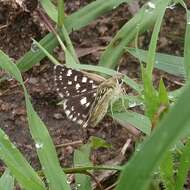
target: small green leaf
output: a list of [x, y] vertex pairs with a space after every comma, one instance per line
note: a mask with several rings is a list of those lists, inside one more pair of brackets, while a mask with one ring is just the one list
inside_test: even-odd
[[[89, 159], [90, 156], [91, 146], [90, 144], [84, 144], [86, 145], [82, 145], [78, 150], [75, 150], [74, 155], [74, 165], [75, 167], [84, 166], [92, 166], [92, 164]], [[90, 177], [86, 175], [82, 174], [75, 174], [75, 183], [76, 189], [81, 190], [91, 190], [91, 186]]]
[[98, 137], [92, 136], [90, 139], [90, 144], [92, 149], [105, 148], [111, 148], [112, 146], [112, 145], [108, 143], [103, 139]]
[[172, 153], [171, 151], [167, 151], [162, 160], [160, 164], [160, 173], [161, 179], [163, 183], [166, 190], [174, 190], [175, 188], [174, 175], [173, 158]]
[[132, 125], [144, 133], [148, 135], [150, 135], [151, 131], [151, 123], [149, 118], [141, 114], [140, 114], [133, 112], [125, 111], [127, 112], [117, 113], [113, 113], [113, 116], [112, 117], [117, 121], [125, 126], [126, 124], [130, 124]]
[[161, 78], [159, 85], [159, 95], [160, 105], [164, 105], [168, 107], [169, 105], [169, 101], [167, 91], [164, 84], [163, 80]]
[[3, 190], [13, 190], [14, 186], [14, 177], [11, 176], [9, 171], [7, 168], [2, 176], [1, 175], [0, 182], [0, 189]]

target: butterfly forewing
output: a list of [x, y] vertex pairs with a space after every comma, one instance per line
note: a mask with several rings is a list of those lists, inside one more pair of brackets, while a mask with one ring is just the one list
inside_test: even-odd
[[81, 72], [76, 70], [71, 69], [61, 65], [58, 65], [54, 66], [54, 78], [56, 91], [57, 91], [59, 96], [64, 100], [63, 104], [63, 108], [67, 117], [74, 122], [78, 123], [78, 124], [82, 125], [87, 122], [91, 106], [95, 99], [99, 82], [96, 81], [90, 78]]
[[68, 68], [64, 67], [66, 66], [59, 65], [55, 65], [54, 68], [54, 76], [55, 86], [58, 93], [61, 98], [76, 96], [83, 94], [85, 94], [95, 90], [98, 86], [100, 84], [96, 81], [83, 74], [82, 72]]

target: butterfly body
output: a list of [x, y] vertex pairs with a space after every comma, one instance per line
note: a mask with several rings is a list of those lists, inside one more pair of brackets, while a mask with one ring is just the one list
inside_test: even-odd
[[121, 76], [117, 76], [111, 77], [107, 79], [100, 77], [96, 80], [87, 73], [71, 69], [61, 65], [56, 65], [54, 68], [54, 74], [55, 86], [59, 96], [64, 99], [63, 108], [67, 117], [74, 122], [79, 124], [84, 127], [89, 126], [95, 126], [102, 120], [106, 113], [108, 109], [110, 102], [114, 101], [118, 96], [121, 92], [121, 84], [118, 82]]

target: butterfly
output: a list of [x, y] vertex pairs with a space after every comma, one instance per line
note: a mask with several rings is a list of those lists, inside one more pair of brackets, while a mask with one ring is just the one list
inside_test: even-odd
[[123, 91], [121, 87], [122, 83], [122, 75], [116, 75], [107, 79], [95, 74], [89, 73], [82, 71], [75, 70], [67, 67], [63, 65], [54, 65], [54, 77], [55, 87], [58, 94], [60, 98], [64, 100], [63, 103], [63, 109], [68, 119], [84, 127], [90, 126], [94, 127], [101, 121], [106, 114], [110, 103], [114, 102]]

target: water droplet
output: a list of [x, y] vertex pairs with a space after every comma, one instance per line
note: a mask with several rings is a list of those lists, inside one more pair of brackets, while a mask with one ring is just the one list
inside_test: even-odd
[[156, 7], [154, 3], [150, 2], [147, 3], [150, 8], [155, 9]]
[[31, 45], [31, 50], [32, 52], [36, 52], [40, 50], [39, 49], [36, 43], [34, 41]]
[[129, 102], [129, 107], [132, 108], [136, 106], [137, 106], [136, 102]]
[[35, 146], [37, 149], [43, 148], [43, 144], [41, 143], [36, 143]]
[[167, 8], [172, 10], [176, 7], [176, 3], [174, 3], [169, 6], [167, 6]]
[[4, 139], [7, 140], [9, 140], [9, 137], [6, 135], [4, 135]]

